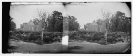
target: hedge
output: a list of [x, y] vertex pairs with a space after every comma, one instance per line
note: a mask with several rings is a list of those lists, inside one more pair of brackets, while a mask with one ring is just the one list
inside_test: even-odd
[[[47, 44], [55, 42], [60, 42], [62, 38], [63, 34], [62, 32], [44, 32], [43, 36], [43, 40], [42, 41], [41, 34], [43, 33], [39, 32], [29, 32], [17, 31], [13, 31], [15, 32], [10, 32], [10, 38], [13, 39], [25, 41], [32, 42], [39, 44], [43, 42], [43, 43]], [[81, 31], [72, 31], [68, 33], [69, 38], [70, 42], [72, 40], [80, 41], [79, 40], [83, 41], [94, 42], [100, 42], [104, 41], [105, 43], [104, 39], [105, 41], [104, 33], [102, 32], [95, 32]], [[129, 36], [129, 35], [123, 32], [109, 32], [107, 36], [107, 42], [110, 43], [115, 43], [121, 41], [123, 42], [126, 37]]]
[[[81, 31], [78, 31], [74, 32], [70, 32], [69, 35], [70, 38], [69, 39], [70, 41], [75, 40], [77, 41], [80, 40], [91, 42], [106, 42], [105, 40], [104, 33], [102, 32], [93, 32]], [[129, 35], [123, 32], [109, 32], [107, 36], [107, 41], [108, 43], [113, 44], [117, 42], [121, 42], [119, 41], [124, 42], [124, 39], [128, 37], [126, 36], [130, 36]]]
[[[38, 44], [42, 43], [42, 39], [41, 34], [43, 33], [39, 32], [23, 32], [21, 31], [17, 32], [13, 31], [15, 32], [10, 32], [10, 39], [23, 40], [21, 41], [33, 42]], [[56, 41], [61, 41], [62, 35], [62, 33], [60, 32], [44, 32], [43, 37], [43, 43], [52, 43]]]

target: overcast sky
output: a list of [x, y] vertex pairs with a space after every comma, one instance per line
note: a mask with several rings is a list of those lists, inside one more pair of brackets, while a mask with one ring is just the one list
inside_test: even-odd
[[64, 7], [63, 5], [59, 4], [49, 5], [51, 4], [47, 5], [49, 4], [45, 5], [12, 5], [10, 11], [10, 15], [13, 19], [14, 17], [14, 20], [16, 24], [17, 28], [20, 28], [20, 24], [27, 22], [30, 22], [28, 21], [36, 18], [37, 18], [37, 10], [42, 10], [48, 12], [46, 13], [51, 13], [52, 11], [56, 11], [55, 10], [63, 13], [63, 15], [67, 15], [65, 14], [69, 15], [74, 16], [78, 19], [77, 20], [81, 26], [82, 29], [84, 26], [84, 24], [89, 23], [90, 23], [94, 20], [99, 19], [97, 18], [101, 18], [101, 12], [102, 10], [107, 11], [114, 14], [116, 11], [120, 11], [125, 13], [127, 17], [130, 17], [130, 11], [126, 4], [124, 3], [83, 3], [81, 4], [71, 4]]

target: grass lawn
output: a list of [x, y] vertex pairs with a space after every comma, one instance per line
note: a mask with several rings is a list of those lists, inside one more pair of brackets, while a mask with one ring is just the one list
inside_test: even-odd
[[95, 43], [85, 42], [70, 42], [69, 45], [69, 47], [78, 46], [81, 48], [77, 49], [70, 49], [71, 52], [76, 53], [93, 53], [91, 54], [96, 53], [122, 53], [129, 45], [129, 43], [119, 43], [107, 45], [103, 45]]
[[14, 49], [9, 49], [14, 52], [25, 53], [36, 53], [40, 52], [41, 54], [41, 51], [47, 53], [52, 53], [60, 51], [62, 48], [62, 47], [61, 43], [57, 43], [49, 44], [39, 45], [32, 43], [31, 43], [20, 41], [19, 42], [11, 41], [10, 44], [10, 46], [15, 46], [18, 48]]
[[[69, 42], [69, 47], [68, 45], [69, 49], [68, 48], [70, 54], [71, 53], [120, 53], [126, 49], [129, 45], [128, 43], [121, 43], [106, 45], [101, 45], [96, 43], [84, 42]], [[62, 48], [61, 42], [58, 42], [50, 44], [39, 45], [32, 43], [31, 43], [20, 41], [19, 42], [11, 41], [10, 44], [10, 46], [14, 46], [18, 48], [14, 49], [10, 49], [8, 50], [13, 51], [21, 53], [57, 53], [61, 52]]]

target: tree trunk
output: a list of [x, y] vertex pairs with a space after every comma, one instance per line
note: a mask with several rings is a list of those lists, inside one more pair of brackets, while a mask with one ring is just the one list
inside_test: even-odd
[[105, 41], [106, 43], [104, 44], [107, 44], [107, 34], [108, 32], [106, 28], [105, 37]]
[[43, 30], [42, 33], [42, 38], [41, 36], [42, 40], [42, 45], [43, 43]]

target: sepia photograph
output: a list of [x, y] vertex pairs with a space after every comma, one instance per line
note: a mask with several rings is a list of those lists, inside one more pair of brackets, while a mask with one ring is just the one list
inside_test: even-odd
[[[131, 54], [131, 2], [12, 2], [8, 3], [9, 11], [7, 12], [7, 11], [3, 9], [4, 7], [8, 8], [4, 5], [8, 2], [2, 2], [2, 10], [2, 16], [7, 17], [8, 17], [9, 25], [9, 30], [8, 32], [9, 34], [7, 38], [8, 39], [7, 44], [7, 51], [6, 53], [10, 53], [37, 54], [43, 54], [50, 53], [54, 54], [56, 53], [61, 54], [59, 53], [76, 54]], [[4, 14], [4, 12], [5, 12], [9, 13], [8, 14]], [[7, 43], [2, 42], [2, 45]], [[9, 14], [9, 17], [4, 15], [8, 15]], [[3, 17], [1, 18], [4, 19]], [[6, 39], [1, 39], [4, 40]]]

